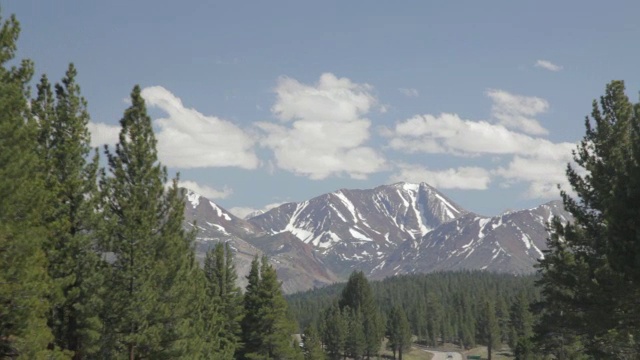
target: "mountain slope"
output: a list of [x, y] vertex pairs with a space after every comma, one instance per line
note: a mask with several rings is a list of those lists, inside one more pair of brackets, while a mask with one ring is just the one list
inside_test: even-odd
[[561, 220], [567, 221], [572, 218], [564, 209], [560, 201], [553, 201], [535, 208], [508, 213], [493, 217], [481, 217], [470, 213], [444, 225], [419, 239], [409, 239], [403, 244], [382, 264], [372, 271], [373, 277], [380, 278], [400, 274], [467, 269], [474, 269], [513, 273], [531, 273], [536, 260], [543, 256], [542, 250], [546, 248], [546, 240], [549, 235], [545, 225], [555, 216], [559, 216]]
[[222, 207], [194, 192], [189, 190], [185, 190], [185, 227], [189, 230], [196, 228], [196, 258], [202, 263], [207, 250], [211, 248], [218, 242], [228, 242], [234, 252], [236, 269], [238, 273], [238, 284], [244, 288], [247, 282], [245, 277], [249, 272], [251, 262], [254, 256], [267, 255], [270, 261], [276, 269], [284, 291], [291, 292], [326, 285], [338, 281], [338, 277], [331, 272], [316, 255], [311, 247], [301, 242], [287, 233], [276, 236], [266, 235], [250, 223], [233, 215]]
[[407, 239], [418, 239], [443, 224], [467, 213], [466, 211], [432, 187], [425, 183], [419, 184], [398, 183], [365, 190], [352, 190], [342, 189], [332, 193], [322, 195], [301, 203], [287, 203], [248, 220], [255, 227], [268, 234], [290, 233], [304, 243], [312, 245], [322, 256], [335, 272], [344, 274], [354, 267], [365, 270], [370, 270]]

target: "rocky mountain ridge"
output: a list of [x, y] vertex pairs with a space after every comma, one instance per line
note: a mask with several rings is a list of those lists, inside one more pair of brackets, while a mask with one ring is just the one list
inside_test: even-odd
[[268, 211], [242, 220], [213, 202], [189, 190], [185, 190], [185, 228], [197, 227], [197, 255], [202, 258], [207, 248], [217, 241], [229, 241], [236, 254], [237, 269], [242, 279], [254, 254], [267, 255], [276, 267], [286, 292], [293, 292], [344, 280], [353, 269], [361, 270], [374, 279], [398, 274], [463, 269], [479, 269], [515, 273], [532, 272], [534, 264], [546, 246], [547, 235], [545, 224], [552, 216], [559, 216], [565, 220], [571, 219], [559, 202], [552, 202], [533, 209], [512, 212], [495, 217], [485, 217], [469, 212], [428, 184], [397, 183], [369, 189], [342, 189], [298, 203], [286, 203]]

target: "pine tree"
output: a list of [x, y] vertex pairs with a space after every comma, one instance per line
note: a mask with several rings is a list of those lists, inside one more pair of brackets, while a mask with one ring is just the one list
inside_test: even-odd
[[366, 349], [366, 338], [364, 326], [364, 318], [362, 312], [358, 309], [354, 309], [347, 306], [342, 309], [343, 316], [346, 320], [347, 326], [347, 332], [345, 342], [344, 354], [354, 359], [361, 359], [365, 353]]
[[305, 328], [302, 336], [304, 360], [324, 360], [326, 357], [321, 345], [320, 337], [317, 331], [315, 326], [310, 325]]
[[208, 342], [219, 342], [220, 353], [216, 356], [221, 359], [233, 359], [240, 342], [239, 336], [241, 332], [240, 323], [242, 316], [242, 296], [239, 288], [234, 284], [237, 277], [233, 263], [233, 257], [231, 249], [228, 244], [217, 243], [214, 248], [207, 251], [204, 264], [204, 271], [207, 282], [209, 311], [207, 315], [207, 324], [211, 338]]
[[120, 138], [114, 153], [106, 148], [110, 176], [103, 174], [101, 178], [102, 197], [105, 201], [102, 212], [104, 218], [103, 243], [105, 250], [113, 257], [107, 279], [106, 309], [103, 314], [105, 329], [102, 357], [156, 358], [190, 358], [201, 351], [198, 337], [189, 325], [201, 310], [192, 306], [199, 303], [197, 288], [198, 279], [191, 242], [192, 237], [183, 231], [184, 202], [175, 180], [169, 190], [165, 191], [166, 169], [158, 163], [155, 137], [139, 86], [135, 86], [131, 95], [131, 106], [126, 110], [121, 122]]
[[[640, 224], [638, 220], [640, 196], [640, 104], [632, 104], [625, 94], [623, 81], [614, 81], [607, 85], [605, 95], [593, 102], [591, 116], [585, 120], [586, 134], [574, 153], [575, 166], [567, 166], [567, 177], [577, 198], [561, 191], [565, 208], [573, 215], [574, 221], [568, 225], [556, 220], [550, 226], [552, 234], [548, 242], [548, 250], [538, 266], [543, 277], [538, 283], [545, 298], [540, 305], [544, 325], [537, 328], [539, 343], [546, 352], [557, 353], [570, 344], [583, 344], [585, 354], [601, 358], [623, 358], [640, 352], [640, 308], [637, 300], [640, 296]], [[543, 339], [559, 339], [559, 343]]]
[[365, 338], [365, 353], [368, 358], [379, 353], [380, 348], [384, 331], [384, 325], [381, 321], [381, 314], [374, 300], [371, 287], [363, 272], [356, 271], [351, 274], [347, 283], [342, 293], [339, 304], [342, 309], [347, 306], [362, 313], [363, 319], [363, 323]]
[[403, 356], [403, 351], [409, 349], [411, 345], [411, 333], [406, 315], [403, 309], [399, 306], [395, 306], [388, 315], [387, 336], [389, 340], [388, 345], [392, 350], [395, 358], [396, 351], [398, 354], [398, 359], [402, 360]]
[[341, 358], [341, 355], [344, 348], [348, 329], [347, 328], [348, 325], [340, 310], [338, 303], [334, 302], [326, 311], [323, 316], [324, 322], [324, 327], [323, 340], [325, 344], [328, 355], [331, 360], [337, 360]]
[[269, 264], [267, 258], [263, 256], [261, 264], [256, 255], [252, 262], [250, 272], [247, 277], [249, 281], [245, 294], [244, 303], [245, 316], [242, 322], [242, 338], [244, 346], [242, 353], [242, 359], [297, 359], [301, 353], [292, 346], [292, 335], [295, 331], [294, 323], [289, 319], [287, 303], [283, 297], [275, 269]]
[[529, 303], [524, 293], [520, 293], [514, 300], [511, 307], [509, 324], [511, 329], [511, 332], [509, 338], [509, 345], [514, 351], [514, 355], [519, 359], [529, 359], [533, 349], [531, 348], [533, 332], [533, 318], [529, 308]]
[[478, 334], [480, 339], [488, 347], [488, 360], [492, 360], [492, 353], [500, 344], [500, 331], [498, 322], [496, 317], [495, 306], [492, 300], [487, 299], [482, 306], [482, 311], [480, 320], [478, 323]]
[[53, 282], [52, 312], [49, 317], [49, 323], [53, 331], [55, 346], [74, 352], [74, 359], [82, 359], [92, 356], [98, 349], [101, 325], [98, 315], [101, 304], [102, 266], [91, 234], [95, 234], [95, 209], [98, 162], [97, 153], [92, 162], [88, 162], [90, 137], [87, 127], [89, 119], [85, 100], [79, 95], [80, 89], [75, 80], [78, 71], [70, 64], [62, 83], [55, 86], [55, 99], [47, 78], [43, 76], [38, 87], [38, 97], [32, 101], [31, 110], [37, 120], [38, 130], [38, 155], [43, 161], [43, 172], [45, 176], [45, 185], [52, 194], [45, 219], [48, 234], [44, 246], [48, 262], [48, 273]]
[[50, 310], [49, 296], [51, 285], [46, 269], [46, 260], [42, 247], [46, 235], [42, 213], [46, 211], [48, 195], [45, 189], [41, 162], [36, 153], [37, 130], [28, 108], [28, 84], [33, 73], [33, 65], [28, 59], [9, 69], [6, 64], [13, 59], [17, 48], [16, 44], [20, 29], [18, 21], [14, 16], [3, 22], [0, 31], [0, 357], [5, 358], [29, 359], [62, 358], [63, 354], [46, 350], [53, 337], [46, 323], [46, 316]]

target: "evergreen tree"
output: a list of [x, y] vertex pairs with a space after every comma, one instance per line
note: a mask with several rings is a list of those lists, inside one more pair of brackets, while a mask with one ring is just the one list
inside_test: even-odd
[[524, 293], [520, 293], [514, 300], [511, 307], [510, 318], [510, 328], [509, 345], [518, 359], [529, 359], [533, 350], [531, 341], [533, 334], [533, 318], [529, 308], [529, 303]]
[[12, 16], [3, 22], [0, 31], [0, 358], [39, 359], [62, 357], [61, 353], [49, 351], [47, 347], [53, 338], [45, 317], [50, 312], [49, 294], [52, 286], [46, 270], [46, 260], [42, 247], [46, 236], [42, 214], [46, 209], [49, 194], [45, 191], [41, 159], [36, 155], [37, 128], [28, 109], [28, 84], [33, 73], [33, 64], [25, 59], [17, 66], [9, 68], [7, 64], [14, 58], [20, 27], [16, 17]]
[[328, 308], [323, 317], [324, 321], [324, 327], [323, 339], [328, 355], [331, 360], [339, 360], [342, 352], [344, 348], [348, 329], [346, 321], [341, 312], [338, 303], [334, 301], [333, 305]]
[[215, 247], [207, 252], [204, 264], [204, 273], [207, 280], [208, 307], [207, 322], [210, 343], [218, 343], [220, 352], [217, 356], [221, 359], [233, 359], [240, 340], [240, 322], [242, 314], [242, 296], [239, 288], [234, 284], [237, 277], [233, 263], [233, 255], [228, 244], [217, 243]]
[[388, 317], [387, 329], [388, 345], [392, 350], [395, 358], [396, 351], [398, 354], [398, 359], [402, 360], [403, 356], [403, 351], [410, 349], [412, 336], [406, 315], [404, 311], [401, 307], [397, 306], [392, 309], [392, 310]]
[[347, 335], [345, 341], [345, 347], [344, 354], [354, 359], [361, 359], [365, 353], [366, 347], [366, 338], [364, 326], [363, 315], [359, 309], [355, 309], [345, 306], [342, 311], [347, 323]]
[[633, 357], [640, 352], [640, 308], [636, 300], [640, 297], [640, 230], [638, 219], [640, 197], [640, 104], [632, 104], [624, 92], [624, 82], [614, 81], [607, 85], [605, 95], [593, 103], [591, 117], [585, 120], [586, 134], [574, 153], [575, 166], [567, 166], [567, 177], [577, 198], [561, 191], [565, 208], [574, 216], [574, 222], [565, 225], [556, 219], [550, 226], [552, 234], [548, 242], [548, 250], [539, 265], [542, 278], [538, 283], [545, 298], [540, 305], [542, 320], [536, 330], [540, 346], [547, 353], [561, 354], [567, 347], [574, 348], [581, 343], [585, 355], [601, 358], [618, 358]]
[[261, 334], [258, 326], [260, 319], [260, 309], [262, 305], [259, 292], [260, 282], [260, 264], [257, 254], [252, 261], [249, 273], [247, 276], [248, 283], [246, 287], [243, 301], [244, 311], [244, 316], [241, 323], [242, 333], [242, 342], [243, 346], [241, 359], [247, 359], [247, 354], [256, 353], [260, 350], [261, 344]]
[[102, 283], [101, 262], [95, 248], [95, 242], [91, 235], [95, 233], [95, 223], [96, 179], [98, 167], [97, 154], [92, 163], [88, 163], [90, 137], [87, 127], [89, 119], [85, 100], [80, 95], [80, 89], [75, 80], [78, 71], [70, 64], [62, 83], [55, 86], [55, 99], [47, 78], [43, 76], [38, 87], [38, 97], [32, 101], [31, 110], [38, 123], [38, 155], [43, 161], [43, 172], [45, 176], [45, 185], [52, 194], [45, 218], [48, 238], [44, 245], [48, 263], [48, 273], [53, 282], [52, 312], [49, 317], [49, 323], [53, 331], [55, 345], [74, 352], [74, 359], [82, 359], [93, 356], [98, 349], [101, 325], [98, 315], [101, 304], [101, 289]]
[[287, 304], [283, 297], [275, 269], [268, 262], [264, 256], [261, 264], [257, 257], [252, 262], [251, 269], [248, 277], [249, 283], [246, 290], [244, 302], [245, 310], [245, 316], [242, 322], [242, 337], [244, 345], [242, 356], [245, 359], [297, 359], [301, 353], [292, 346], [292, 335], [295, 331], [295, 326], [288, 316], [288, 309]]
[[304, 360], [324, 360], [326, 357], [321, 345], [320, 337], [315, 327], [315, 326], [310, 325], [306, 327], [302, 336]]
[[495, 310], [495, 306], [491, 300], [487, 299], [484, 303], [482, 309], [481, 317], [478, 323], [478, 334], [480, 339], [488, 347], [488, 360], [492, 360], [492, 353], [500, 344], [500, 331]]
[[192, 358], [201, 350], [198, 344], [199, 338], [190, 324], [200, 310], [192, 305], [200, 303], [197, 297], [198, 270], [195, 264], [191, 244], [192, 236], [185, 234], [182, 225], [184, 213], [184, 202], [175, 180], [169, 190], [165, 191], [166, 169], [158, 163], [155, 137], [139, 86], [135, 86], [131, 95], [131, 106], [126, 110], [121, 122], [121, 132], [114, 153], [105, 147], [110, 175], [103, 174], [100, 181], [104, 202], [102, 210], [104, 221], [102, 245], [112, 258], [106, 282], [107, 287], [106, 308], [103, 314], [105, 328], [102, 357], [156, 358]]
[[342, 293], [339, 304], [342, 309], [347, 306], [357, 312], [359, 311], [363, 317], [363, 323], [365, 339], [365, 353], [368, 358], [379, 353], [380, 348], [384, 331], [384, 325], [381, 321], [381, 315], [373, 297], [371, 287], [363, 272], [356, 271], [351, 274], [347, 283]]

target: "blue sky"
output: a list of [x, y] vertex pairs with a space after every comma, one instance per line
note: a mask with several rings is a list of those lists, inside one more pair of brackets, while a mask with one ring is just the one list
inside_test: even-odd
[[2, 2], [3, 18], [14, 12], [24, 28], [19, 43], [19, 56], [34, 59], [38, 76], [44, 73], [57, 82], [71, 61], [79, 70], [78, 79], [92, 115], [91, 128], [95, 145], [114, 142], [118, 123], [133, 85], [141, 84], [158, 137], [160, 158], [173, 174], [179, 171], [185, 184], [240, 216], [250, 210], [289, 201], [300, 201], [342, 188], [369, 188], [398, 181], [428, 182], [467, 209], [486, 215], [533, 206], [558, 197], [556, 183], [564, 183], [564, 170], [574, 144], [584, 135], [584, 118], [590, 111], [591, 101], [601, 95], [610, 79], [624, 79], [632, 101], [638, 101], [640, 39], [639, 1], [440, 1], [373, 2], [369, 1], [230, 1], [108, 1], [100, 2], [23, 0]]

